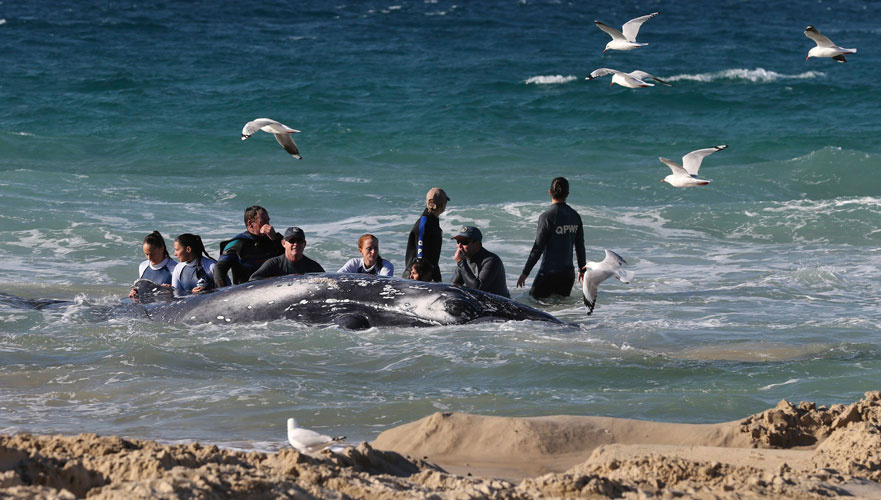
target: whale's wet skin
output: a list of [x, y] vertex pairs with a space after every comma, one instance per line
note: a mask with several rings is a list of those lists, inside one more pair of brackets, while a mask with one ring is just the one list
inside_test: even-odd
[[[144, 305], [148, 317], [156, 320], [175, 323], [236, 323], [285, 319], [308, 323], [334, 323], [354, 329], [378, 326], [428, 326], [462, 324], [478, 320], [534, 320], [560, 323], [552, 315], [503, 297], [475, 290], [442, 283], [429, 283], [393, 278], [351, 274], [311, 274], [286, 276], [238, 285], [167, 302], [161, 301]], [[151, 288], [142, 283], [141, 289]]]

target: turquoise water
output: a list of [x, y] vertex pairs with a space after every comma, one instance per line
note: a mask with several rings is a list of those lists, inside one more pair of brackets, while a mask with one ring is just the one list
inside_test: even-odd
[[[25, 297], [75, 300], [75, 305], [38, 311], [0, 304], [0, 431], [91, 432], [168, 440], [187, 439], [269, 449], [282, 445], [286, 417], [359, 440], [438, 410], [498, 415], [598, 415], [680, 422], [715, 422], [736, 419], [772, 406], [780, 399], [848, 402], [877, 387], [881, 368], [881, 231], [881, 140], [878, 39], [880, 3], [834, 1], [772, 5], [755, 2], [445, 2], [404, 2], [153, 3], [0, 4], [3, 76], [0, 86], [0, 292]], [[356, 238], [368, 230], [379, 237], [383, 256], [401, 268], [408, 230], [422, 209], [425, 190], [437, 184], [453, 198], [440, 222], [449, 235], [465, 223], [481, 227], [488, 248], [502, 256], [515, 299], [552, 312], [575, 328], [518, 323], [352, 332], [280, 321], [231, 327], [181, 327], [106, 316], [102, 311], [125, 295], [143, 257], [139, 242], [154, 228], [169, 237], [188, 231], [201, 234], [213, 255], [218, 242], [242, 230], [242, 211], [251, 204], [266, 206], [277, 229], [296, 224], [307, 232], [307, 254], [333, 271], [356, 254]], [[589, 260], [600, 260], [606, 247], [622, 255], [636, 276], [632, 284], [603, 283], [594, 316], [587, 317], [577, 289], [569, 298], [539, 304], [514, 285], [531, 246], [538, 216], [548, 205], [547, 187], [560, 174], [572, 183], [570, 202], [584, 218]], [[701, 172], [711, 185], [681, 191], [659, 182], [670, 170], [656, 160], [719, 144], [730, 147], [705, 159]], [[662, 13], [642, 26], [638, 39], [651, 45], [635, 51], [601, 54], [608, 37], [592, 25], [595, 18], [614, 26], [654, 10]], [[295, 128], [303, 161], [293, 160], [265, 133], [240, 141], [243, 123], [267, 115]], [[633, 90], [583, 78], [598, 67], [647, 71], [676, 85]], [[860, 48], [847, 64], [803, 58], [814, 44], [801, 33], [810, 23], [842, 46]], [[447, 243], [441, 265], [445, 278], [452, 277], [454, 248]]]

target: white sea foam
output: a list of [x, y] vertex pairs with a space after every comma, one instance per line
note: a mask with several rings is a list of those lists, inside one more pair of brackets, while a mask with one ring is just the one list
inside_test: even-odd
[[824, 72], [810, 71], [791, 75], [783, 74], [761, 68], [749, 69], [734, 68], [711, 73], [687, 74], [675, 75], [665, 79], [668, 81], [686, 81], [713, 82], [719, 80], [745, 80], [764, 83], [785, 79], [812, 79], [826, 76]]
[[0, 19], [0, 25], [2, 25], [6, 24], [6, 19]]
[[527, 84], [558, 84], [567, 83], [577, 79], [578, 77], [570, 75], [569, 76], [557, 75], [542, 75], [538, 76], [534, 76], [529, 78], [524, 82]]

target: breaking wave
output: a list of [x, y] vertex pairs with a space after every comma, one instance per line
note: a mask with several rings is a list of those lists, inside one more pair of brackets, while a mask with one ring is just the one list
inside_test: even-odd
[[667, 79], [669, 81], [686, 81], [711, 82], [719, 80], [747, 80], [751, 82], [760, 82], [762, 83], [775, 81], [783, 79], [812, 79], [826, 76], [824, 72], [812, 71], [789, 75], [767, 70], [763, 68], [749, 69], [734, 68], [711, 73], [689, 74], [682, 74], [673, 76]]

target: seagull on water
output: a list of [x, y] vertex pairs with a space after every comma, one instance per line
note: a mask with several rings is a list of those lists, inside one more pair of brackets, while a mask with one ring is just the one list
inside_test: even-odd
[[599, 284], [613, 276], [625, 284], [630, 282], [633, 277], [633, 272], [621, 269], [621, 265], [627, 262], [619, 255], [611, 250], [605, 249], [605, 259], [600, 262], [588, 261], [585, 266], [582, 287], [584, 304], [589, 310], [587, 315], [591, 315], [595, 307]]
[[337, 443], [345, 439], [345, 436], [333, 437], [323, 435], [311, 430], [299, 427], [294, 417], [287, 420], [287, 434], [289, 443], [300, 453], [309, 454], [320, 451]]
[[804, 31], [805, 36], [816, 42], [816, 46], [810, 49], [805, 61], [812, 57], [824, 57], [831, 58], [842, 63], [846, 63], [845, 54], [853, 54], [857, 52], [857, 48], [843, 48], [832, 42], [829, 38], [822, 34], [813, 26], [809, 24]]
[[607, 43], [603, 52], [604, 53], [608, 50], [632, 50], [649, 44], [646, 43], [636, 43], [636, 37], [641, 26], [644, 22], [659, 14], [659, 12], [655, 12], [650, 14], [632, 19], [624, 24], [621, 31], [596, 20], [594, 22], [597, 27], [611, 36], [612, 40]]
[[242, 130], [242, 140], [244, 141], [260, 130], [273, 134], [280, 145], [290, 154], [297, 159], [302, 159], [297, 146], [294, 141], [291, 134], [301, 132], [285, 125], [275, 120], [267, 118], [259, 118], [245, 124]]
[[630, 73], [625, 73], [614, 69], [606, 68], [600, 68], [595, 70], [585, 79], [590, 80], [609, 75], [613, 75], [610, 84], [617, 84], [629, 88], [641, 88], [654, 86], [654, 84], [648, 83], [644, 80], [650, 79], [667, 86], [673, 86], [673, 85], [644, 71], [637, 70]]
[[715, 147], [696, 150], [689, 153], [683, 156], [681, 165], [667, 158], [659, 157], [659, 160], [671, 168], [672, 173], [661, 180], [675, 187], [683, 188], [707, 185], [711, 181], [698, 178], [698, 172], [704, 157], [727, 148], [727, 145], [720, 145]]

